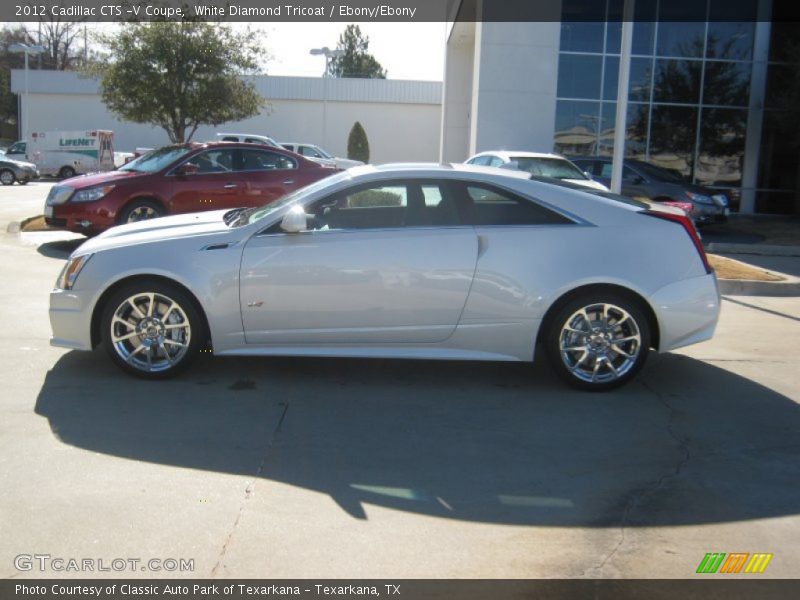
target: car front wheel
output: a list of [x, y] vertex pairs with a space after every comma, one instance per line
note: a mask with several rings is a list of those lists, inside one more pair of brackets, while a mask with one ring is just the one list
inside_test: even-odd
[[178, 287], [164, 282], [154, 281], [138, 281], [125, 286], [113, 294], [105, 306], [102, 316], [101, 326], [104, 345], [112, 360], [121, 368], [131, 374], [148, 379], [162, 379], [170, 377], [187, 367], [205, 343], [207, 337], [203, 320], [190, 297]]
[[124, 209], [119, 218], [119, 223], [123, 224], [132, 223], [164, 216], [164, 211], [161, 206], [155, 202], [148, 200], [134, 200]]
[[568, 302], [558, 310], [549, 323], [545, 341], [547, 354], [558, 375], [569, 384], [580, 389], [592, 391], [605, 391], [621, 386], [633, 378], [643, 366], [647, 358], [650, 345], [650, 334], [648, 320], [637, 303], [623, 296], [609, 293], [587, 293]]
[[0, 173], [0, 183], [5, 186], [12, 185], [16, 181], [16, 177], [12, 171], [7, 169], [3, 169]]

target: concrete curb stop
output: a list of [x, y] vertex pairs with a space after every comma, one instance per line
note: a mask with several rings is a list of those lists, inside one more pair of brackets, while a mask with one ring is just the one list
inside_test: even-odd
[[800, 257], [800, 246], [786, 246], [780, 245], [758, 244], [724, 243], [710, 242], [705, 249], [710, 253], [746, 254], [770, 256]]
[[788, 280], [775, 282], [769, 281], [718, 279], [720, 293], [724, 295], [769, 296], [779, 296], [783, 297], [792, 296], [800, 296], [800, 280], [790, 278], [786, 278]]

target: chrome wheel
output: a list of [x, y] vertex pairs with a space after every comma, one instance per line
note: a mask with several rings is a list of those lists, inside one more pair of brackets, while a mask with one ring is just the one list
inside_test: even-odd
[[634, 367], [642, 350], [642, 336], [639, 325], [634, 317], [627, 311], [619, 306], [609, 303], [597, 303], [584, 306], [570, 315], [563, 324], [558, 340], [560, 357], [564, 365], [571, 374], [581, 381], [594, 384], [614, 382], [625, 376]]
[[155, 373], [171, 369], [183, 360], [189, 350], [192, 332], [190, 321], [185, 310], [173, 299], [161, 293], [155, 292], [141, 292], [126, 298], [115, 310], [110, 321], [110, 340], [118, 357], [135, 370], [148, 373]]
[[0, 183], [5, 186], [12, 185], [16, 180], [15, 176], [13, 172], [9, 170], [4, 170], [0, 172]]
[[126, 221], [128, 223], [133, 223], [144, 220], [155, 218], [161, 215], [152, 207], [147, 205], [142, 205], [134, 208], [128, 213]]

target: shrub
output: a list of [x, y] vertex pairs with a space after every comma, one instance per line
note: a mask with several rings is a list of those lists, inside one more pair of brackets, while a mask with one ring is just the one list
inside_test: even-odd
[[369, 163], [369, 157], [370, 153], [368, 140], [365, 131], [360, 122], [355, 122], [349, 134], [347, 149], [347, 155], [349, 159], [355, 160], [359, 160], [365, 163]]

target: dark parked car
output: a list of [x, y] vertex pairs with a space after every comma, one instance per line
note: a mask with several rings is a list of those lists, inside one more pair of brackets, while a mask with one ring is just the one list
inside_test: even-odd
[[291, 152], [262, 145], [220, 142], [216, 143], [191, 143], [169, 146], [148, 152], [117, 170], [67, 179], [52, 188], [46, 200], [45, 218], [48, 225], [86, 234], [98, 233], [115, 225], [175, 214], [231, 208], [263, 206], [294, 190], [335, 173], [335, 169], [323, 166]]
[[0, 184], [7, 186], [17, 182], [22, 185], [26, 184], [30, 181], [39, 178], [40, 174], [35, 164], [29, 162], [12, 159], [0, 153]]
[[[658, 202], [689, 203], [692, 207], [691, 217], [697, 225], [726, 222], [729, 214], [729, 200], [726, 194], [720, 191], [693, 184], [686, 181], [673, 171], [658, 167], [642, 161], [626, 159], [623, 166], [622, 192], [625, 196], [644, 198]], [[610, 157], [577, 157], [570, 159], [595, 179], [609, 186], [611, 177], [612, 161]]]

